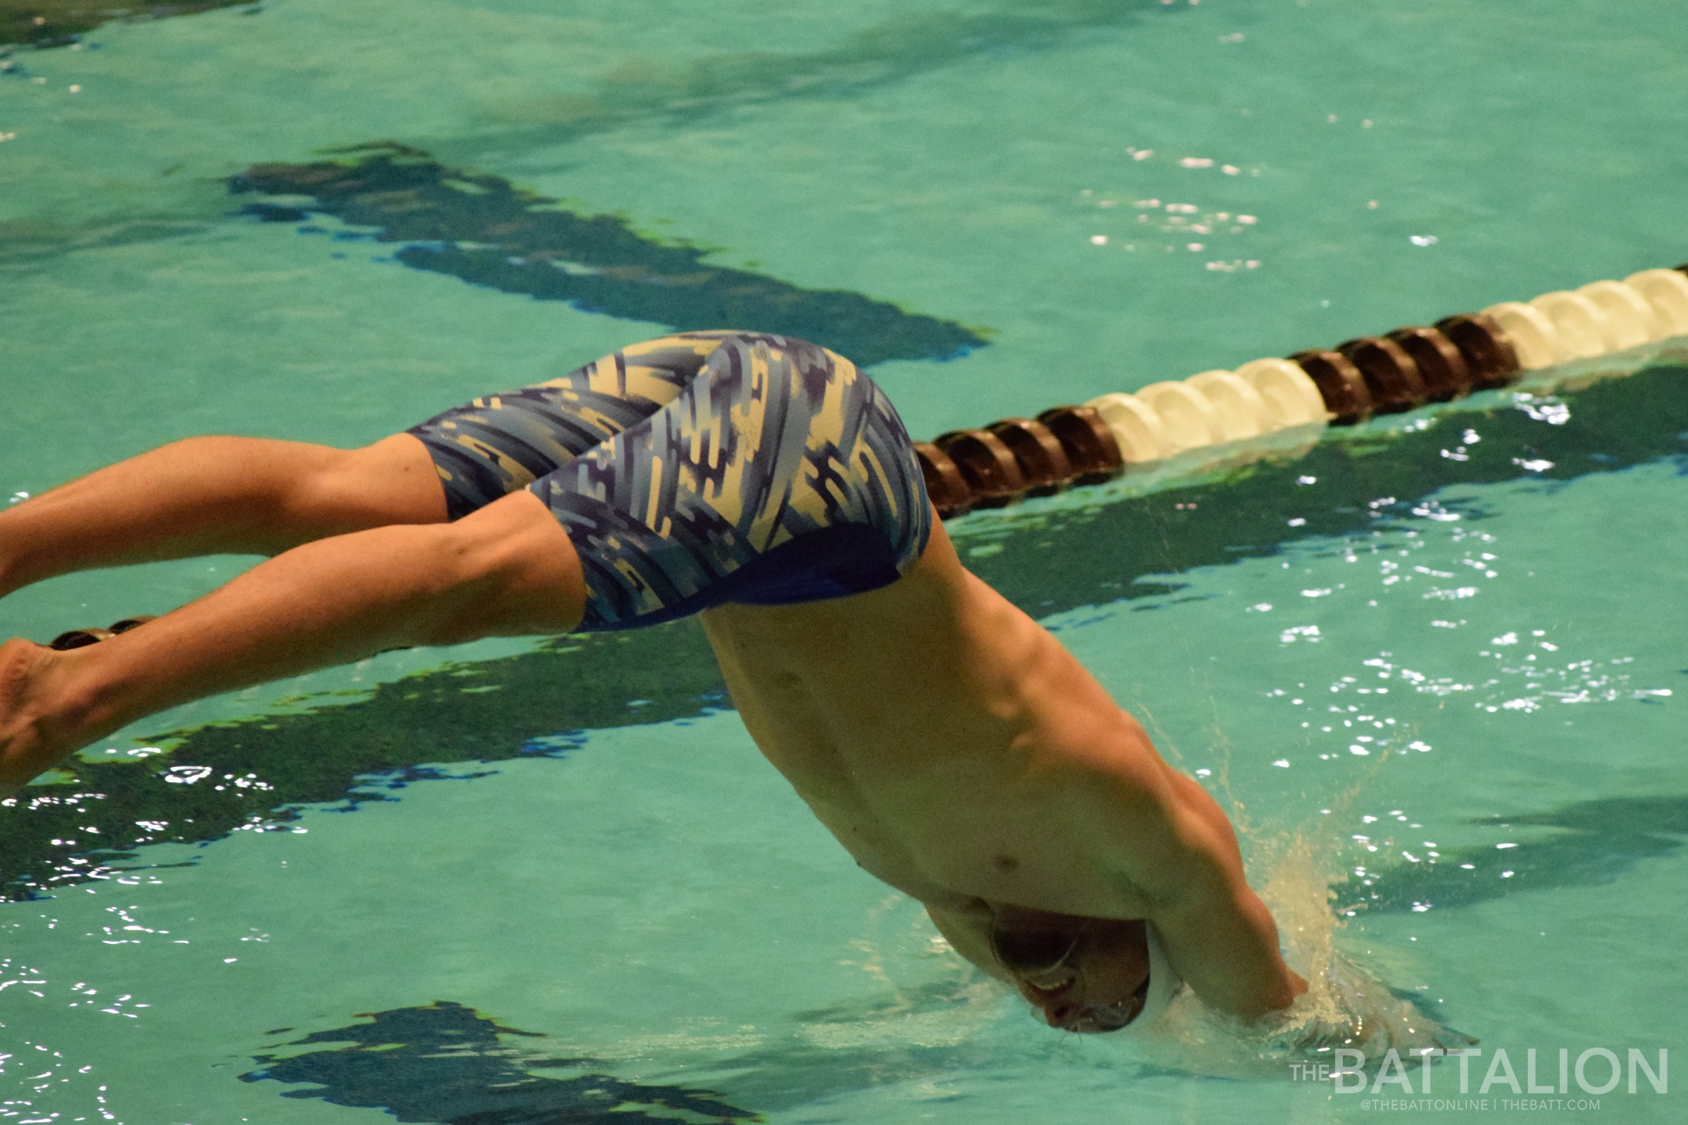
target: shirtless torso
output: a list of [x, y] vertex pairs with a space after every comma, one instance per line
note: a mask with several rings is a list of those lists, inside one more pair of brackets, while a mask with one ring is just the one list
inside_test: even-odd
[[762, 750], [866, 871], [921, 901], [957, 951], [996, 976], [1015, 982], [1052, 1023], [1086, 1031], [1086, 1007], [1120, 1001], [1147, 973], [1140, 943], [1091, 939], [1054, 974], [1008, 971], [991, 942], [1005, 930], [1053, 931], [1051, 950], [1065, 950], [1088, 920], [1147, 920], [1155, 926], [1179, 975], [1212, 1005], [1249, 1019], [1289, 1003], [1306, 985], [1282, 963], [1271, 917], [1245, 884], [1232, 827], [1203, 789], [1162, 762], [1141, 728], [1049, 633], [964, 569], [940, 526], [918, 565], [890, 587], [853, 597], [789, 607], [723, 606], [702, 617], [743, 722]]

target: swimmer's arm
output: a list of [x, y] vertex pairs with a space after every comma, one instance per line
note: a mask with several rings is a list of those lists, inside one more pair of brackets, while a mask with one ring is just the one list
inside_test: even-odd
[[1206, 1004], [1249, 1021], [1288, 1005], [1307, 988], [1306, 982], [1285, 964], [1279, 951], [1277, 927], [1265, 905], [1247, 885], [1235, 832], [1217, 804], [1196, 782], [1161, 765], [1162, 777], [1117, 801], [1110, 823], [1122, 876], [1149, 900], [1148, 920], [1156, 927], [1174, 968]]

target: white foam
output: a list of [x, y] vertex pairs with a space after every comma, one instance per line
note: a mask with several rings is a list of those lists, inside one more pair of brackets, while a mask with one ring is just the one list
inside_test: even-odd
[[1287, 1009], [1250, 1024], [1205, 1006], [1188, 988], [1179, 989], [1152, 1021], [1138, 1020], [1150, 1034], [1138, 1036], [1133, 1046], [1156, 1064], [1188, 1072], [1236, 1078], [1282, 1078], [1287, 1061], [1330, 1060], [1336, 1047], [1362, 1050], [1368, 1059], [1380, 1057], [1392, 1047], [1407, 1059], [1413, 1047], [1463, 1047], [1472, 1041], [1420, 1013], [1410, 1001], [1397, 997], [1370, 972], [1337, 949], [1336, 936], [1343, 924], [1329, 906], [1334, 875], [1303, 839], [1290, 840], [1265, 866], [1268, 870], [1262, 894], [1279, 925], [1286, 961], [1307, 979], [1310, 988]]

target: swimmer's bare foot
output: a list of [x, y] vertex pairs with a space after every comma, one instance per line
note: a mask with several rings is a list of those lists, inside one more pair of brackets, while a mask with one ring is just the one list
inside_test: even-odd
[[58, 760], [76, 748], [71, 730], [75, 725], [55, 702], [53, 685], [63, 682], [61, 663], [69, 656], [26, 640], [16, 639], [0, 643], [0, 796], [10, 794], [55, 764]]

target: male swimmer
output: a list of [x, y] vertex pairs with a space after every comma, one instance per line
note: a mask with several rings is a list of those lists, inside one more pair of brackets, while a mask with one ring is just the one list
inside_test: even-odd
[[1290, 1004], [1308, 985], [1282, 961], [1274, 920], [1247, 885], [1233, 828], [1203, 788], [1163, 763], [1142, 729], [1050, 634], [965, 569], [929, 505], [910, 440], [886, 396], [845, 359], [801, 340], [751, 333], [694, 331], [627, 348], [554, 381], [477, 401], [357, 451], [236, 437], [181, 440], [0, 511], [0, 596], [50, 575], [215, 552], [274, 556], [202, 599], [101, 643], [61, 652], [16, 638], [0, 646], [0, 793], [13, 791], [71, 753], [137, 719], [177, 704], [401, 647], [454, 644], [482, 637], [633, 628], [698, 612], [741, 717], [757, 744], [865, 870], [919, 900], [959, 954], [1017, 988], [1056, 1028], [1102, 1032], [1127, 1026], [1181, 977], [1207, 1005], [1249, 1021]]

